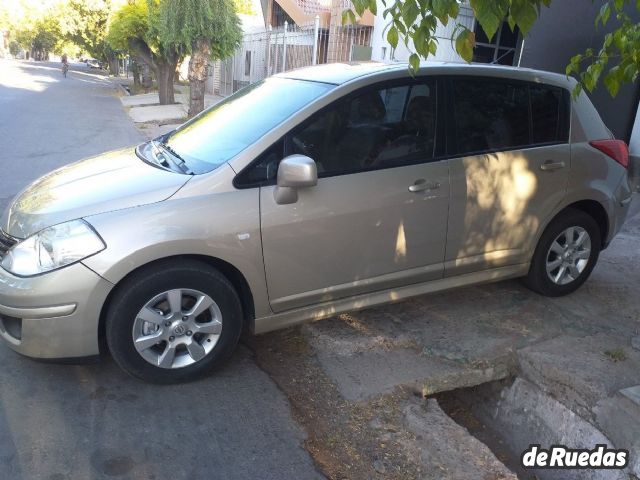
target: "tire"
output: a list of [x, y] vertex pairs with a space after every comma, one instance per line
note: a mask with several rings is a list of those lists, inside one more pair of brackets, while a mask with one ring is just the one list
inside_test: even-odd
[[225, 276], [206, 264], [191, 259], [158, 263], [136, 272], [119, 285], [107, 312], [105, 329], [107, 345], [116, 363], [130, 375], [148, 382], [164, 384], [192, 381], [210, 373], [232, 354], [237, 344], [242, 328], [242, 308], [237, 292]]
[[[581, 210], [573, 209], [567, 209], [553, 219], [542, 234], [533, 256], [528, 274], [523, 280], [524, 284], [533, 291], [545, 296], [555, 297], [566, 295], [573, 292], [586, 281], [596, 264], [602, 244], [599, 226], [591, 216]], [[561, 270], [564, 265], [568, 265], [565, 269], [566, 274], [562, 274]], [[572, 234], [573, 242], [567, 239]], [[588, 237], [580, 237], [584, 232]], [[588, 242], [588, 254], [586, 248]], [[548, 273], [548, 267], [552, 270]]]

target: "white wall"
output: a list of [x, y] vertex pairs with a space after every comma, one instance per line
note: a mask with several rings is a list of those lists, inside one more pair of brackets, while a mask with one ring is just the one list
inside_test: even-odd
[[[385, 29], [390, 20], [383, 18], [382, 13], [386, 9], [381, 0], [377, 0], [377, 6], [379, 14], [375, 17], [372, 42], [372, 60], [390, 62], [408, 62], [411, 51], [405, 46], [403, 41], [400, 41], [397, 48], [391, 57], [391, 47], [386, 38], [387, 31]], [[455, 51], [451, 41], [451, 36], [455, 27], [455, 23], [450, 23], [446, 26], [439, 24], [436, 31], [436, 37], [438, 40], [438, 49], [435, 56], [430, 56], [428, 60], [459, 62], [463, 61]], [[467, 6], [461, 6], [460, 12], [457, 22], [473, 30], [474, 21], [471, 9]], [[383, 54], [383, 49], [386, 49], [386, 55]], [[412, 47], [411, 41], [409, 44]]]

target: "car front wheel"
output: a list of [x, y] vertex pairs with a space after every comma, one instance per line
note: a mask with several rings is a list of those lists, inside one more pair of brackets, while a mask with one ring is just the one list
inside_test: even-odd
[[601, 244], [601, 237], [599, 226], [591, 216], [580, 210], [568, 209], [552, 220], [543, 233], [536, 248], [527, 277], [523, 281], [531, 289], [545, 296], [559, 296], [568, 294], [574, 291], [584, 283], [594, 268], [598, 258]]
[[230, 355], [237, 343], [242, 327], [242, 313], [239, 298], [231, 283], [219, 272], [203, 263], [190, 260], [171, 262], [163, 262], [136, 272], [119, 287], [110, 305], [106, 321], [106, 339], [113, 358], [126, 371], [137, 378], [156, 383], [173, 383], [193, 380], [211, 371]]

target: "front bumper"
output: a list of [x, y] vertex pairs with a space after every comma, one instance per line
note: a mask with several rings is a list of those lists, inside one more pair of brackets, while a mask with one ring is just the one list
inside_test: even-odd
[[0, 336], [13, 350], [30, 357], [46, 359], [66, 359], [99, 355], [98, 329], [101, 309], [113, 285], [99, 276], [80, 262], [65, 268], [34, 277], [25, 278], [17, 277], [0, 268]]

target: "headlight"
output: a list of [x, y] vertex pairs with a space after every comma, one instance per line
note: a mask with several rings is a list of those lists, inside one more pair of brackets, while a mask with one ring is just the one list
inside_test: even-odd
[[104, 249], [106, 245], [94, 230], [84, 220], [74, 220], [47, 228], [16, 244], [9, 250], [2, 261], [1, 266], [6, 270], [16, 275], [23, 276], [31, 276], [40, 274], [66, 266], [79, 261]]

